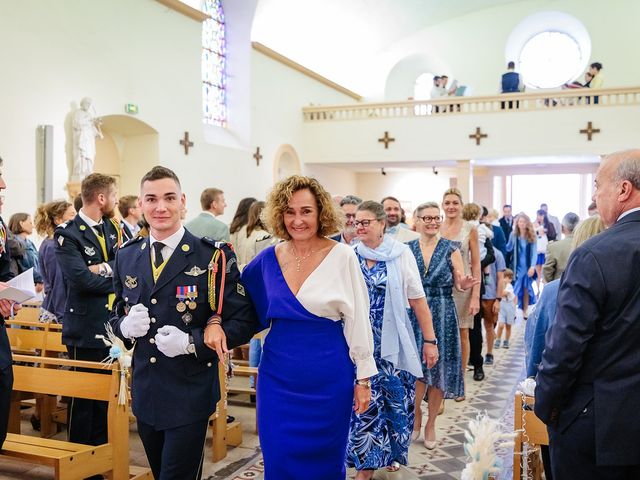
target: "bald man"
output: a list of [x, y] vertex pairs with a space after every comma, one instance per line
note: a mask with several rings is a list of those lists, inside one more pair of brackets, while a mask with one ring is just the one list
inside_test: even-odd
[[572, 253], [560, 285], [557, 303], [556, 321], [546, 338], [546, 343], [538, 373], [535, 394], [535, 413], [548, 426], [552, 468], [554, 480], [583, 478], [618, 479], [640, 478], [640, 451], [638, 447], [640, 391], [640, 283], [637, 278], [640, 271], [640, 149], [613, 153], [603, 160], [597, 172], [594, 199], [607, 230], [585, 242]]

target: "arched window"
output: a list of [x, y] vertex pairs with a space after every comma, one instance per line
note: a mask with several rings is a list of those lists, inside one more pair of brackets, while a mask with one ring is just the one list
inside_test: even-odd
[[223, 127], [227, 126], [226, 66], [225, 21], [222, 0], [204, 0], [202, 10], [209, 18], [203, 22], [202, 37], [202, 85], [203, 119], [204, 123]]
[[525, 43], [520, 53], [519, 63], [521, 72], [526, 85], [535, 88], [555, 88], [573, 80], [581, 71], [585, 62], [579, 45], [574, 38], [564, 32], [546, 31], [537, 34]]

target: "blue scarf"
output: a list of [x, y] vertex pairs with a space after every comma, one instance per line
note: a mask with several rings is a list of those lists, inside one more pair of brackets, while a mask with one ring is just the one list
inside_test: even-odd
[[409, 247], [386, 234], [382, 243], [375, 249], [371, 249], [361, 242], [355, 246], [357, 253], [366, 259], [387, 263], [387, 284], [385, 292], [385, 298], [381, 339], [381, 358], [393, 364], [395, 368], [406, 371], [419, 378], [423, 376], [421, 361], [419, 357], [412, 326], [407, 312], [403, 273], [400, 257]]

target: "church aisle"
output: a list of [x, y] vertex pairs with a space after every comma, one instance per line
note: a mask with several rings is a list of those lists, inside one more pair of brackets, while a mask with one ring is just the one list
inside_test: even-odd
[[[426, 450], [422, 443], [422, 437], [411, 445], [409, 455], [409, 465], [394, 473], [379, 471], [374, 475], [374, 480], [410, 480], [425, 479], [432, 480], [459, 479], [466, 460], [464, 449], [464, 430], [467, 426], [469, 419], [475, 418], [478, 412], [486, 411], [493, 418], [499, 418], [506, 431], [513, 431], [513, 395], [517, 385], [524, 377], [524, 324], [520, 315], [518, 321], [513, 330], [511, 340], [511, 348], [494, 350], [495, 361], [493, 366], [485, 366], [486, 379], [480, 383], [472, 380], [472, 371], [467, 371], [467, 400], [459, 403], [450, 400], [446, 401], [445, 411], [438, 419], [438, 447], [432, 451]], [[255, 459], [248, 462], [234, 473], [225, 477], [220, 470], [216, 470], [217, 474], [208, 477], [208, 480], [244, 480], [248, 479], [263, 480], [263, 468], [261, 455], [257, 455]], [[499, 452], [504, 467], [497, 479], [512, 479], [512, 457], [513, 451], [510, 447]], [[423, 422], [426, 422], [426, 404], [423, 404]], [[355, 472], [350, 469], [348, 479], [354, 478]]]
[[[495, 362], [493, 366], [485, 366], [486, 379], [481, 382], [472, 381], [472, 371], [467, 372], [467, 400], [459, 403], [450, 400], [446, 401], [445, 412], [437, 419], [438, 447], [432, 451], [425, 450], [421, 439], [411, 445], [409, 455], [409, 465], [394, 474], [379, 470], [373, 478], [377, 480], [407, 480], [426, 479], [430, 480], [459, 479], [465, 464], [464, 441], [464, 431], [470, 419], [475, 417], [477, 413], [486, 410], [492, 418], [499, 418], [506, 431], [513, 430], [513, 394], [517, 385], [524, 376], [524, 325], [520, 315], [512, 333], [511, 348], [494, 350]], [[263, 480], [263, 468], [258, 439], [254, 426], [255, 418], [255, 408], [236, 405], [232, 396], [228, 412], [243, 424], [243, 442], [240, 447], [229, 448], [227, 457], [218, 463], [211, 462], [211, 433], [207, 435], [203, 480]], [[48, 480], [53, 478], [53, 469], [48, 467], [17, 463], [0, 457], [0, 480]], [[148, 466], [145, 455], [134, 424], [132, 425], [130, 439], [131, 465]], [[499, 452], [504, 466], [498, 480], [512, 479], [512, 448]], [[22, 430], [25, 434], [36, 435], [28, 419], [33, 411], [25, 409], [22, 413]], [[64, 441], [66, 433], [62, 432], [55, 437]], [[426, 423], [426, 404], [423, 404], [423, 418]], [[354, 478], [354, 471], [349, 471], [348, 479]]]

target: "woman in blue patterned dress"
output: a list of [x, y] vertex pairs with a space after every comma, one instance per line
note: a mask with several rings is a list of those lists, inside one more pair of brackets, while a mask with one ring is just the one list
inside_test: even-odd
[[[416, 259], [430, 311], [441, 357], [432, 369], [423, 364], [423, 377], [416, 382], [415, 416], [412, 439], [419, 438], [422, 416], [420, 406], [426, 391], [428, 399], [428, 419], [425, 427], [424, 444], [427, 449], [434, 449], [436, 445], [436, 435], [435, 422], [443, 398], [452, 399], [464, 396], [464, 384], [461, 366], [461, 350], [456, 308], [452, 294], [454, 285], [458, 290], [466, 290], [480, 282], [469, 275], [464, 277], [464, 266], [458, 243], [441, 237], [439, 231], [442, 219], [439, 205], [433, 201], [418, 206], [416, 213], [417, 218], [416, 227], [421, 236], [408, 244]], [[422, 333], [414, 315], [411, 314], [417, 343], [423, 343]]]
[[[414, 257], [407, 246], [384, 234], [386, 216], [381, 204], [368, 200], [358, 207], [355, 224], [360, 242], [355, 248], [368, 291], [370, 303], [370, 319], [373, 332], [375, 361], [379, 374], [371, 379], [371, 403], [364, 413], [352, 414], [346, 466], [357, 468], [356, 480], [369, 480], [377, 469], [386, 467], [388, 471], [397, 471], [401, 464], [407, 464], [413, 419], [415, 379], [422, 376], [421, 356], [430, 368], [437, 362], [438, 354], [431, 318]], [[407, 313], [407, 305], [414, 311], [425, 339], [430, 340], [417, 348], [412, 326]]]

